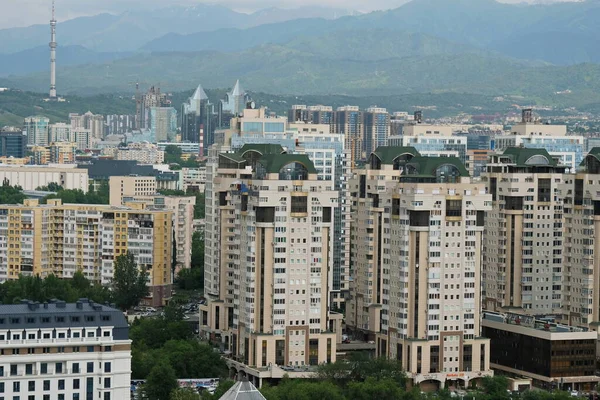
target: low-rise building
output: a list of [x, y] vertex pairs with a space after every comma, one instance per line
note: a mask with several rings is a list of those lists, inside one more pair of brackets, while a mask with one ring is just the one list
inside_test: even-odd
[[596, 352], [597, 332], [554, 323], [551, 319], [537, 319], [533, 316], [509, 313], [504, 314], [484, 312], [482, 322], [482, 335], [491, 340], [490, 365], [494, 369], [513, 376], [525, 376], [533, 379], [534, 386], [550, 389], [558, 388], [565, 390], [592, 390], [600, 381], [600, 377], [596, 375]]
[[81, 299], [75, 303], [56, 302], [43, 304], [25, 301], [15, 305], [0, 305], [0, 397], [8, 399], [82, 399], [119, 400], [130, 398], [131, 360], [131, 342], [128, 337], [128, 325], [122, 312], [112, 307], [96, 304], [86, 299]]
[[88, 189], [88, 170], [77, 168], [77, 165], [62, 165], [50, 164], [45, 166], [33, 165], [0, 165], [0, 182], [7, 180], [10, 185], [19, 186], [24, 190], [34, 190], [39, 187], [46, 186], [53, 182], [58, 184], [65, 189], [81, 190], [87, 193]]
[[145, 142], [141, 142], [139, 143], [131, 143], [126, 147], [108, 148], [102, 149], [102, 154], [111, 156], [116, 160], [133, 160], [138, 161], [139, 164], [162, 164], [164, 161], [164, 151], [159, 149], [156, 145]]

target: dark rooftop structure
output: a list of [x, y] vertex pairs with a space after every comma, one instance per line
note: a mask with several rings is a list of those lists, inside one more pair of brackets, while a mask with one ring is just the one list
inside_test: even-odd
[[174, 172], [163, 172], [155, 169], [149, 165], [138, 165], [137, 161], [123, 160], [96, 159], [98, 160], [92, 160], [88, 163], [79, 164], [79, 168], [87, 169], [88, 171], [89, 178], [93, 180], [107, 180], [112, 176], [128, 176], [132, 175], [145, 176], [153, 176], [162, 181], [174, 181], [178, 180], [178, 174]]
[[407, 162], [401, 178], [403, 182], [428, 183], [453, 183], [458, 181], [463, 177], [468, 177], [470, 176], [464, 165], [460, 159], [456, 157], [423, 157], [419, 156], [411, 159]]
[[567, 166], [559, 164], [556, 158], [550, 155], [546, 149], [537, 148], [509, 147], [501, 154], [492, 155], [491, 159], [487, 167], [487, 172], [522, 173], [565, 173]]
[[105, 326], [113, 326], [113, 337], [117, 340], [127, 340], [129, 326], [123, 313], [112, 305], [101, 305], [83, 297], [75, 303], [69, 303], [59, 300], [41, 303], [27, 300], [23, 300], [20, 304], [0, 305], [0, 330], [48, 329], [57, 328], [97, 328]]
[[420, 156], [420, 153], [413, 147], [389, 146], [379, 146], [370, 156], [370, 169], [380, 170], [383, 165], [393, 165], [395, 170], [399, 170], [412, 158]]

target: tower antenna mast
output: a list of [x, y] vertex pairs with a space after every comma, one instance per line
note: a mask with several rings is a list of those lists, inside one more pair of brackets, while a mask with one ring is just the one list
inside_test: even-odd
[[51, 32], [51, 39], [49, 44], [50, 50], [50, 74], [51, 72], [50, 81], [50, 89], [49, 96], [51, 100], [55, 100], [57, 98], [56, 89], [56, 49], [57, 45], [56, 38], [56, 26], [57, 22], [55, 16], [55, 0], [52, 0], [52, 18], [50, 22]]

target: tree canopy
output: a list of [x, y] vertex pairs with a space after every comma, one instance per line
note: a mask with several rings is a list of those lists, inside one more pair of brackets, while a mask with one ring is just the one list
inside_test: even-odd
[[[52, 186], [58, 190], [48, 190], [51, 191], [56, 191], [56, 194], [52, 194], [45, 197], [41, 200], [41, 204], [46, 204], [49, 199], [61, 199], [63, 204], [109, 204], [109, 186], [107, 181], [102, 181], [96, 191], [91, 184], [87, 193], [79, 189], [64, 189], [60, 186], [56, 187]], [[50, 189], [51, 182], [47, 188]]]
[[6, 178], [0, 187], [0, 204], [22, 204], [26, 197], [23, 193], [22, 187], [18, 186], [11, 186]]
[[25, 276], [21, 275], [17, 280], [8, 280], [0, 285], [0, 298], [3, 304], [15, 304], [24, 299], [41, 302], [45, 302], [54, 299], [63, 300], [67, 302], [74, 302], [81, 298], [88, 298], [98, 303], [112, 302], [112, 294], [108, 289], [99, 284], [92, 283], [85, 277], [81, 271], [76, 271], [72, 279], [60, 279], [54, 275], [50, 275], [45, 278], [37, 276]]
[[138, 268], [133, 255], [130, 251], [125, 254], [122, 254], [117, 257], [114, 263], [114, 275], [112, 284], [112, 288], [116, 304], [122, 309], [126, 310], [138, 305], [142, 298], [146, 297], [149, 293], [149, 289], [147, 285], [147, 273], [145, 270]]

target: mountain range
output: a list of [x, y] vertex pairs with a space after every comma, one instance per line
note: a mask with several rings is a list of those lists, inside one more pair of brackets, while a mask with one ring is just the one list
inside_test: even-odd
[[[237, 78], [242, 78], [252, 90], [283, 94], [397, 95], [403, 93], [451, 92], [490, 95], [525, 95], [556, 104], [569, 103], [586, 104], [600, 101], [600, 11], [600, 0], [532, 5], [499, 3], [493, 0], [414, 0], [396, 9], [341, 17], [336, 19], [310, 18], [321, 12], [330, 15], [335, 11], [285, 12], [275, 9], [249, 15], [214, 6], [186, 9], [174, 7], [157, 12], [126, 13], [122, 15], [89, 17], [89, 29], [83, 34], [60, 38], [83, 21], [78, 19], [59, 25], [58, 86], [61, 92], [83, 94], [131, 91], [130, 83], [137, 80], [160, 84], [169, 91], [185, 90], [200, 83], [210, 88], [227, 87]], [[4, 75], [13, 87], [37, 91], [46, 90], [48, 74], [31, 68], [43, 68], [48, 56], [47, 46], [0, 56], [0, 76]], [[12, 49], [32, 44], [34, 27], [24, 29], [22, 36], [12, 29], [0, 31], [0, 50], [10, 37]], [[85, 46], [74, 48], [81, 56], [68, 58], [67, 46]], [[572, 95], [556, 94], [570, 90]], [[35, 56], [38, 62], [26, 62]], [[287, 21], [273, 22], [288, 17]]]
[[[137, 50], [150, 41], [170, 33], [183, 34], [212, 31], [225, 28], [233, 28], [244, 29], [265, 24], [305, 18], [321, 18], [325, 20], [346, 15], [354, 12], [339, 9], [320, 7], [303, 7], [291, 10], [276, 8], [263, 9], [251, 14], [240, 13], [219, 5], [198, 4], [192, 7], [174, 6], [156, 10], [138, 10], [125, 12], [119, 15], [101, 14], [94, 16], [77, 18], [57, 23], [57, 34], [59, 46], [81, 45], [93, 51], [106, 52], [127, 52]], [[19, 28], [0, 29], [0, 53], [9, 54], [48, 44], [49, 38], [49, 25], [45, 24]]]

